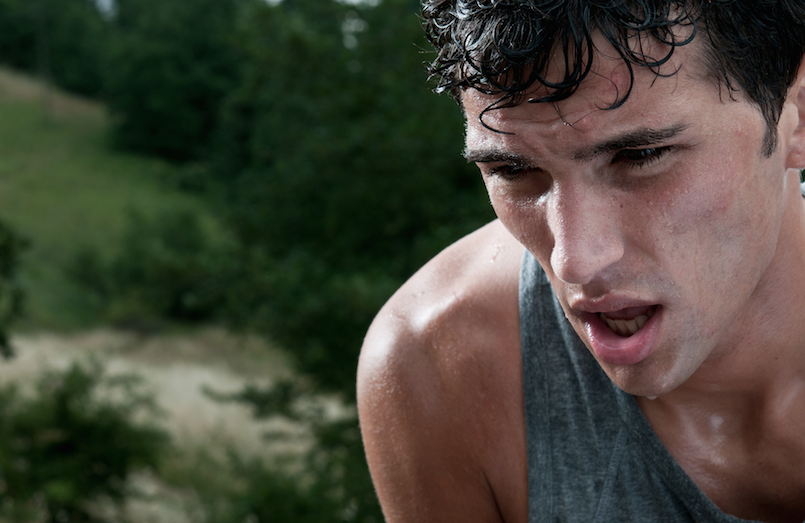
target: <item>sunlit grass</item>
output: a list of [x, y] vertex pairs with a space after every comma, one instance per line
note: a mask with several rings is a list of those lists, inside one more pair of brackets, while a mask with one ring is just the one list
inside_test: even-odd
[[168, 209], [189, 208], [204, 212], [203, 206], [189, 195], [169, 188], [164, 181], [176, 168], [162, 161], [112, 150], [107, 139], [107, 115], [101, 105], [54, 92], [45, 104], [38, 84], [22, 76], [0, 70], [0, 217], [30, 241], [21, 269], [21, 275], [28, 291], [27, 317], [23, 325], [34, 327], [66, 328], [85, 325], [91, 318], [81, 318], [80, 297], [64, 273], [64, 268], [82, 247], [93, 247], [103, 255], [117, 248], [130, 212], [137, 211], [146, 216], [157, 214]]

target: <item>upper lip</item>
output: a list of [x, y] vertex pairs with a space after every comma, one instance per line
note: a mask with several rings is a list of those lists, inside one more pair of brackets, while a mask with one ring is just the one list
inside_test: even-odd
[[588, 313], [595, 314], [613, 312], [629, 308], [640, 307], [649, 307], [658, 305], [658, 302], [639, 298], [622, 295], [613, 295], [609, 294], [604, 296], [593, 298], [576, 297], [568, 299], [568, 306], [574, 311], [581, 313]]

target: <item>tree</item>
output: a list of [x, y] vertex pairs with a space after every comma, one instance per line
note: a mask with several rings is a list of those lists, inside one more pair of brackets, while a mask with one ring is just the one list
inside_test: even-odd
[[248, 316], [295, 354], [300, 370], [313, 376], [323, 388], [353, 396], [355, 362], [362, 337], [373, 315], [398, 285], [440, 248], [492, 218], [482, 188], [473, 170], [457, 159], [461, 149], [462, 116], [451, 101], [427, 90], [422, 48], [426, 45], [415, 14], [418, 4], [413, 0], [387, 0], [374, 7], [355, 8], [318, 0], [297, 0], [273, 6], [255, 5], [240, 36], [245, 57], [240, 84], [226, 100], [216, 143], [212, 172], [216, 178], [215, 193], [226, 195], [222, 206], [242, 245], [246, 269], [237, 292], [243, 308], [232, 310], [237, 319]]
[[[230, 318], [257, 327], [290, 351], [302, 378], [270, 389], [245, 391], [239, 399], [253, 405], [259, 413], [292, 412], [294, 401], [302, 395], [323, 391], [339, 393], [347, 403], [354, 402], [355, 369], [362, 337], [383, 302], [410, 274], [442, 248], [493, 217], [475, 170], [460, 161], [462, 118], [453, 102], [428, 91], [423, 63], [425, 42], [415, 14], [419, 4], [414, 0], [385, 0], [375, 7], [354, 7], [319, 0], [287, 0], [276, 6], [253, 4], [239, 35], [243, 57], [240, 83], [225, 101], [211, 161], [212, 193], [240, 242], [240, 273], [231, 282]], [[367, 471], [355, 418], [326, 424], [307, 419], [319, 441], [315, 457], [314, 491], [328, 493], [336, 508], [331, 509], [347, 521], [381, 521], [381, 517]]]
[[75, 364], [65, 371], [52, 371], [41, 376], [34, 397], [23, 394], [13, 385], [0, 386], [0, 513], [14, 521], [41, 521], [38, 512], [44, 512], [48, 521], [102, 522], [107, 519], [95, 516], [90, 504], [107, 499], [121, 506], [127, 495], [127, 480], [132, 470], [155, 466], [168, 445], [167, 434], [155, 427], [135, 419], [154, 409], [150, 398], [137, 389], [137, 380], [130, 376], [106, 377], [99, 366], [86, 367]]
[[[259, 414], [291, 413], [299, 396], [321, 393], [338, 394], [347, 405], [355, 402], [355, 372], [361, 340], [378, 308], [405, 279], [443, 247], [493, 218], [475, 169], [459, 160], [463, 119], [452, 101], [428, 91], [424, 64], [426, 43], [416, 16], [418, 0], [385, 0], [375, 5], [350, 6], [327, 0], [285, 0], [275, 5], [259, 0], [119, 0], [109, 47], [106, 91], [115, 122], [114, 133], [119, 145], [193, 163], [198, 183], [231, 231], [234, 238], [227, 255], [238, 264], [215, 264], [216, 270], [202, 273], [217, 279], [215, 302], [232, 324], [261, 331], [291, 353], [299, 378], [267, 390], [248, 390], [237, 398], [254, 406]], [[327, 509], [347, 521], [381, 521], [362, 452], [356, 418], [331, 423], [305, 417], [320, 443], [311, 459], [308, 491], [327, 494]], [[124, 271], [128, 281], [154, 281], [148, 265], [175, 267], [173, 254], [191, 255], [202, 247], [176, 252], [161, 246], [137, 250], [136, 271]], [[251, 514], [270, 514], [271, 507], [259, 503], [266, 494], [256, 483], [242, 505]], [[301, 503], [299, 511], [314, 506]]]
[[109, 42], [105, 52], [105, 98], [113, 118], [113, 136], [118, 145], [127, 149], [160, 155], [173, 160], [184, 161], [198, 157], [205, 150], [210, 135], [216, 124], [216, 115], [220, 101], [232, 86], [235, 70], [231, 39], [239, 0], [117, 0], [114, 18], [111, 22]]
[[18, 279], [18, 268], [20, 256], [25, 247], [27, 242], [2, 221], [0, 221], [0, 356], [7, 358], [13, 357], [13, 350], [9, 337], [9, 331], [12, 324], [22, 314], [24, 295], [23, 289]]
[[96, 97], [102, 92], [101, 55], [105, 47], [106, 23], [93, 0], [0, 0], [0, 63], [22, 70], [35, 73], [41, 67], [40, 60], [46, 44], [48, 59], [48, 72], [51, 80], [57, 85], [72, 92]]

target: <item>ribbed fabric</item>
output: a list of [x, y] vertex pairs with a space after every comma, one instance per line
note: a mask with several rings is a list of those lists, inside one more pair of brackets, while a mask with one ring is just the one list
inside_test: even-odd
[[707, 498], [675, 461], [656, 436], [632, 396], [623, 392], [612, 383], [580, 340], [565, 317], [546, 276], [532, 255], [526, 252], [521, 268], [520, 283], [520, 311], [528, 459], [529, 523], [558, 522], [597, 523], [644, 523], [663, 522], [738, 523], [747, 521], [724, 513]]

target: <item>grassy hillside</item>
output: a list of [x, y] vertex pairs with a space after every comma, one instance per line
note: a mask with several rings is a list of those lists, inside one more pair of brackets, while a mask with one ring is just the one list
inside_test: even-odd
[[22, 265], [22, 277], [28, 291], [27, 316], [22, 326], [29, 328], [67, 328], [91, 325], [94, 318], [88, 318], [81, 305], [82, 296], [65, 275], [65, 269], [82, 247], [96, 248], [102, 255], [117, 247], [131, 210], [152, 217], [168, 209], [186, 208], [205, 213], [203, 206], [189, 195], [169, 189], [162, 179], [171, 176], [175, 168], [161, 161], [117, 152], [109, 147], [106, 136], [107, 115], [101, 105], [54, 91], [43, 101], [44, 93], [37, 82], [19, 74], [0, 69], [0, 216], [31, 242]]

